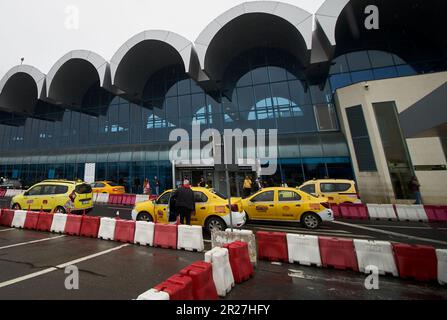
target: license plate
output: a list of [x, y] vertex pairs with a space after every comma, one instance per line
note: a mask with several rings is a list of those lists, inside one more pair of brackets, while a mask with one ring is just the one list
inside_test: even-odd
[[80, 202], [83, 204], [84, 205], [89, 204], [89, 200], [84, 200]]

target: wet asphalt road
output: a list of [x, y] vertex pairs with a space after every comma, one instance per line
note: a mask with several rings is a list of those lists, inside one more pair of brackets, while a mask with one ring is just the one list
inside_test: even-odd
[[[81, 299], [130, 300], [168, 278], [193, 262], [203, 260], [203, 253], [198, 253], [142, 247], [94, 239], [56, 235], [48, 233], [12, 229], [0, 227], [0, 300], [17, 299]], [[380, 289], [371, 291], [364, 289], [365, 276], [359, 273], [286, 264], [275, 264], [259, 261], [254, 278], [242, 284], [236, 286], [226, 299], [231, 300], [346, 299], [447, 299], [447, 289], [435, 283], [428, 284], [398, 279], [388, 276], [380, 278]], [[447, 224], [432, 224], [397, 222], [369, 221], [340, 221], [348, 224], [331, 223], [316, 231], [305, 230], [294, 224], [257, 222], [247, 226], [248, 229], [310, 234], [363, 239], [397, 241], [432, 245], [438, 248], [447, 248]], [[80, 290], [66, 290], [64, 284], [67, 276], [64, 272], [66, 264], [74, 264], [80, 269]], [[121, 218], [130, 218], [130, 208], [105, 206], [95, 208], [91, 215], [114, 216], [119, 209]], [[6, 207], [6, 201], [0, 201], [1, 206]]]

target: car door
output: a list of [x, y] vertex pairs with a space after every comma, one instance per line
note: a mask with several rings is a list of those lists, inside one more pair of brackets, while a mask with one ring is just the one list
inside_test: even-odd
[[210, 207], [208, 196], [206, 195], [202, 192], [198, 191], [194, 191], [195, 201], [195, 210], [192, 214], [191, 219], [191, 223], [194, 225], [203, 225], [203, 223], [208, 215]]
[[278, 199], [276, 203], [277, 210], [279, 211], [279, 220], [291, 220], [298, 221], [300, 217], [303, 212], [301, 201], [302, 199], [300, 195], [296, 192], [292, 190], [278, 190]]
[[50, 211], [55, 208], [56, 200], [56, 190], [57, 186], [53, 185], [46, 185], [42, 187], [41, 192], [40, 200], [41, 202], [41, 206], [44, 211]]
[[322, 197], [328, 198], [328, 202], [331, 203], [339, 203], [340, 197], [336, 183], [321, 183], [320, 186], [320, 190]]
[[275, 191], [271, 190], [267, 191], [263, 191], [255, 195], [249, 199], [248, 204], [247, 212], [250, 219], [272, 220], [277, 218], [277, 212], [275, 209]]
[[300, 190], [314, 196], [319, 196], [317, 195], [316, 184], [314, 183], [310, 184], [308, 184], [300, 188]]
[[25, 207], [22, 209], [26, 209], [30, 208], [32, 210], [40, 210], [42, 205], [42, 201], [41, 194], [43, 188], [44, 187], [40, 185], [38, 186], [32, 187], [26, 194], [24, 197], [25, 199]]
[[162, 222], [167, 223], [169, 219], [168, 220], [169, 208], [169, 203], [171, 195], [171, 192], [166, 192], [156, 200], [154, 208], [154, 212], [155, 220], [158, 222]]

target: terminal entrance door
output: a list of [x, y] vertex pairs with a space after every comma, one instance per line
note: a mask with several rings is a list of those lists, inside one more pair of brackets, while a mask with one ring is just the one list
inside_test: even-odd
[[198, 186], [198, 185], [203, 177], [206, 183], [210, 187], [215, 187], [215, 176], [213, 168], [177, 168], [176, 178], [177, 184], [182, 182], [184, 178], [190, 180], [192, 186]]
[[[182, 183], [183, 179], [187, 178], [191, 182], [192, 186], [198, 186], [203, 176], [207, 185], [224, 195], [227, 193], [225, 171], [217, 170], [213, 167], [197, 168], [176, 167], [176, 186]], [[238, 168], [238, 170], [230, 170], [229, 175], [231, 196], [236, 197], [242, 197], [242, 187], [244, 179], [246, 175], [250, 176], [254, 180], [256, 177], [255, 173], [249, 168]]]

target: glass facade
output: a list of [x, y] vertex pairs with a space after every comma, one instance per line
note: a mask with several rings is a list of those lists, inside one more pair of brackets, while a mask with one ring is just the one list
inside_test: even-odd
[[53, 114], [40, 113], [39, 116], [21, 118], [15, 115], [3, 114], [0, 121], [0, 150], [1, 154], [0, 174], [15, 179], [21, 178], [27, 186], [46, 178], [84, 178], [84, 163], [96, 163], [96, 180], [108, 179], [124, 184], [128, 192], [142, 193], [141, 181], [158, 177], [161, 183], [161, 190], [172, 187], [172, 169], [168, 157], [170, 145], [169, 134], [174, 128], [182, 128], [191, 133], [192, 124], [200, 124], [202, 129], [214, 128], [220, 131], [227, 129], [277, 129], [279, 133], [279, 158], [277, 174], [267, 179], [273, 186], [284, 182], [291, 186], [297, 186], [307, 180], [315, 178], [354, 178], [348, 147], [340, 130], [333, 98], [333, 93], [337, 88], [361, 81], [415, 74], [415, 70], [395, 55], [379, 51], [360, 51], [339, 56], [334, 60], [329, 77], [317, 86], [308, 82], [298, 61], [281, 50], [257, 48], [237, 56], [226, 69], [225, 75], [218, 91], [206, 92], [185, 73], [181, 65], [173, 65], [160, 70], [148, 79], [142, 95], [142, 101], [136, 102], [123, 96], [115, 96], [96, 85], [84, 95], [82, 109], [65, 109]]
[[[382, 51], [372, 50], [358, 51], [341, 55], [333, 60], [331, 67], [329, 80], [333, 90], [363, 81], [379, 80], [383, 79], [414, 75], [418, 74], [414, 66], [408, 64], [395, 54]], [[425, 72], [433, 71], [426, 62], [427, 67], [418, 73]], [[422, 68], [425, 62], [417, 64]]]
[[[168, 140], [171, 129], [182, 128], [190, 132], [192, 124], [200, 124], [202, 129], [213, 128], [221, 131], [225, 129], [277, 129], [279, 133], [279, 166], [277, 174], [267, 180], [274, 185], [283, 182], [297, 186], [307, 179], [329, 177], [353, 178], [347, 146], [339, 129], [331, 89], [328, 84], [323, 88], [308, 85], [300, 73], [297, 62], [282, 52], [268, 49], [258, 49], [238, 56], [228, 68], [220, 92], [207, 93], [185, 74], [179, 64], [161, 70], [148, 79], [141, 103], [135, 103], [126, 98], [112, 95], [96, 86], [90, 89], [83, 99], [82, 110], [64, 110], [58, 115], [41, 114], [39, 118], [23, 118], [3, 119], [2, 123], [15, 123], [20, 125], [0, 125], [0, 147], [3, 155], [0, 172], [4, 176], [23, 179], [27, 185], [46, 178], [84, 178], [84, 163], [96, 163], [96, 180], [108, 179], [125, 184], [128, 192], [142, 193], [142, 186], [138, 182], [148, 178], [153, 181], [155, 176], [160, 178], [162, 189], [172, 187], [172, 169], [168, 157], [168, 151], [171, 145]], [[61, 121], [48, 121], [42, 119], [53, 119], [59, 117]]]

